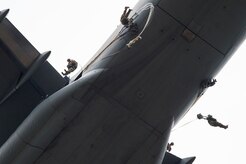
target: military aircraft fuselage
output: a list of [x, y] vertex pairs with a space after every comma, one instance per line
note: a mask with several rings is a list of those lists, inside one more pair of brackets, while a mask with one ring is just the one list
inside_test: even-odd
[[246, 23], [246, 2], [242, 0], [191, 0], [187, 1], [169, 0], [141, 0], [136, 5], [130, 15], [132, 23], [128, 25], [119, 25], [115, 31], [85, 67], [81, 78], [58, 91], [39, 104], [0, 149], [0, 163], [35, 163], [39, 164], [58, 163], [84, 163], [96, 164], [100, 163], [129, 164], [158, 164], [163, 163], [167, 143], [171, 129], [181, 119], [204, 92], [205, 88], [201, 88], [201, 83], [205, 80], [213, 79], [232, 55], [245, 37]]

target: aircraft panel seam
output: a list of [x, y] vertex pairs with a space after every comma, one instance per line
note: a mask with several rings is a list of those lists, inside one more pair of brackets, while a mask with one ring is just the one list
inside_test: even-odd
[[212, 48], [216, 50], [216, 51], [224, 56], [227, 54], [225, 54], [218, 49], [210, 43], [204, 39], [195, 32], [180, 21], [168, 12], [160, 7], [160, 6], [157, 5], [159, 9], [172, 18], [179, 24], [181, 25], [190, 31], [194, 34], [200, 39]]
[[161, 135], [163, 134], [163, 133], [154, 127], [138, 115], [137, 114], [130, 110], [128, 109], [130, 108], [120, 102], [116, 99], [114, 97], [110, 96], [104, 91], [101, 90], [95, 86], [93, 86], [93, 87], [98, 95], [102, 96], [103, 97], [108, 100], [108, 101], [113, 103], [114, 105], [119, 106], [123, 109], [130, 113], [135, 117], [141, 121], [149, 127], [155, 132], [156, 132]]

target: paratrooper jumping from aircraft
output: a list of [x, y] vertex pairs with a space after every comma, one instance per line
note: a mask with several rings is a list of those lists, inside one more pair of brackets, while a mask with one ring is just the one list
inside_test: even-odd
[[207, 120], [210, 125], [216, 127], [218, 127], [226, 129], [228, 128], [228, 125], [224, 125], [216, 120], [216, 119], [211, 116], [213, 115], [203, 116], [202, 114], [198, 114], [197, 117], [199, 119], [203, 119]]
[[172, 149], [172, 146], [175, 144], [172, 142], [170, 144], [169, 142], [167, 146], [167, 150], [169, 153]]
[[75, 70], [77, 68], [78, 64], [75, 60], [71, 59], [67, 59], [68, 64], [67, 65], [67, 69], [68, 70], [64, 69], [65, 73], [62, 72], [62, 76], [63, 74], [64, 76], [69, 74]]
[[122, 24], [122, 25], [126, 26], [130, 24], [130, 19], [128, 17], [130, 13], [130, 12], [133, 10], [128, 7], [125, 7], [125, 9], [122, 15], [120, 20]]

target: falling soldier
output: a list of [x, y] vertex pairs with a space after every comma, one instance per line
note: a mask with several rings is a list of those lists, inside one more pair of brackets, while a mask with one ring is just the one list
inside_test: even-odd
[[68, 64], [67, 65], [67, 69], [68, 70], [64, 69], [65, 73], [62, 72], [62, 76], [63, 74], [64, 76], [69, 74], [74, 71], [77, 67], [78, 63], [74, 60], [70, 59], [67, 59]]
[[126, 26], [130, 24], [130, 21], [128, 17], [130, 13], [130, 12], [133, 10], [129, 9], [129, 7], [125, 7], [125, 9], [122, 15], [120, 20], [122, 24], [122, 25]]
[[228, 125], [224, 125], [219, 122], [214, 118], [213, 119], [212, 115], [204, 116], [202, 114], [198, 114], [197, 117], [199, 119], [203, 119], [207, 120], [210, 125], [216, 127], [218, 127], [226, 129], [228, 128]]

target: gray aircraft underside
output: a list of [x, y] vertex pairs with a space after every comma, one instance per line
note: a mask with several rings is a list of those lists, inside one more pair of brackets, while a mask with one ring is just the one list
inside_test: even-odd
[[[7, 164], [120, 164], [191, 164], [196, 157], [181, 159], [165, 151], [172, 127], [179, 121], [206, 90], [201, 84], [205, 81], [214, 78], [233, 54], [244, 39], [246, 28], [246, 0], [188, 0], [184, 1], [176, 0], [140, 0], [133, 9], [130, 16], [134, 23], [130, 26], [120, 25], [83, 69], [82, 76], [74, 81], [67, 82], [44, 60], [49, 56], [49, 52], [41, 54], [21, 35], [5, 17], [6, 11], [0, 12], [0, 30], [1, 60], [0, 79], [1, 83], [0, 94], [1, 141], [0, 156], [0, 164]], [[6, 68], [10, 71], [9, 75], [5, 74]]]

